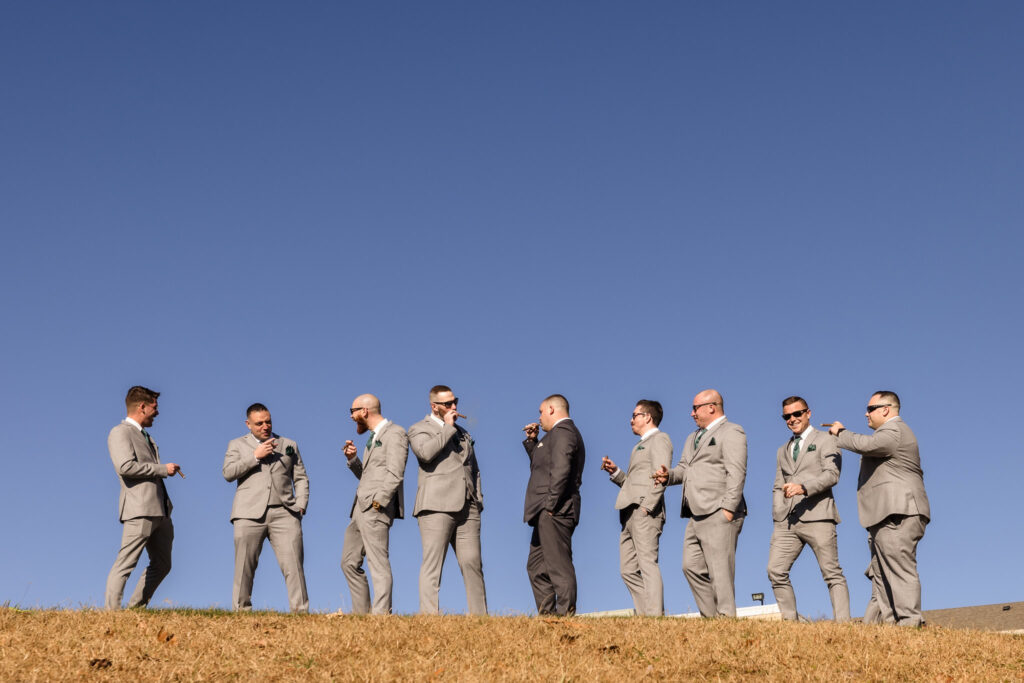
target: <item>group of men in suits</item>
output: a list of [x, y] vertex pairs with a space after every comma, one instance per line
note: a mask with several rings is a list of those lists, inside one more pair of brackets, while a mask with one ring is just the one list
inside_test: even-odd
[[[918, 626], [922, 623], [916, 549], [930, 517], [916, 437], [899, 415], [900, 401], [893, 391], [873, 393], [866, 412], [873, 435], [853, 434], [834, 421], [827, 433], [813, 429], [807, 400], [795, 395], [783, 400], [783, 418], [793, 436], [777, 450], [768, 574], [784, 619], [797, 619], [796, 601], [788, 572], [806, 544], [811, 546], [829, 590], [836, 620], [850, 619], [849, 592], [838, 558], [836, 526], [840, 522], [832, 491], [841, 473], [841, 448], [862, 455], [857, 495], [859, 518], [869, 534], [872, 621]], [[487, 614], [480, 541], [483, 502], [480, 472], [470, 434], [458, 423], [458, 399], [449, 387], [439, 384], [429, 391], [429, 413], [408, 431], [382, 416], [379, 398], [367, 393], [355, 398], [349, 412], [359, 434], [370, 433], [361, 454], [351, 439], [341, 449], [358, 483], [343, 544], [341, 565], [356, 613], [390, 614], [393, 594], [388, 535], [395, 519], [404, 517], [403, 478], [410, 446], [419, 464], [415, 507], [423, 548], [419, 585], [420, 613], [437, 614], [440, 577], [449, 545], [453, 548], [465, 581], [470, 614]], [[685, 441], [678, 463], [670, 470], [673, 442], [659, 427], [664, 413], [659, 401], [638, 400], [629, 424], [638, 439], [624, 472], [606, 455], [601, 466], [621, 489], [614, 504], [620, 515], [620, 569], [639, 615], [664, 615], [663, 582], [658, 564], [659, 544], [666, 517], [664, 487], [682, 485], [682, 517], [689, 519], [683, 541], [683, 570], [702, 616], [735, 616], [735, 551], [747, 511], [744, 496], [748, 445], [743, 427], [726, 419], [721, 393], [710, 388], [695, 395], [690, 415], [698, 427]], [[238, 482], [231, 512], [235, 541], [234, 609], [250, 610], [253, 577], [265, 539], [269, 539], [284, 576], [292, 612], [308, 612], [301, 524], [308, 504], [309, 482], [296, 442], [273, 433], [270, 409], [258, 402], [246, 409], [247, 434], [229, 442], [223, 466], [225, 480]], [[523, 520], [532, 528], [527, 571], [539, 614], [573, 615], [576, 609], [577, 581], [572, 558], [572, 535], [579, 522], [585, 447], [564, 395], [552, 394], [540, 403], [538, 421], [526, 424], [523, 444], [531, 464]], [[107, 446], [120, 482], [119, 516], [123, 526], [121, 547], [107, 581], [105, 607], [119, 609], [126, 581], [145, 548], [151, 560], [127, 606], [145, 606], [170, 569], [173, 532], [165, 478], [182, 472], [176, 463], [161, 464], [158, 449], [146, 430], [158, 414], [158, 393], [136, 385], [126, 394], [126, 419], [111, 430]], [[374, 597], [362, 565], [365, 559], [372, 577]]]

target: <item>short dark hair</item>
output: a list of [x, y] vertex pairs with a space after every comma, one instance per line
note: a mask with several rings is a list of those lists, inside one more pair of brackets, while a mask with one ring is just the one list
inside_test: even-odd
[[145, 387], [136, 385], [131, 387], [128, 391], [125, 400], [126, 407], [130, 410], [137, 404], [142, 403], [148, 404], [157, 402], [160, 393], [152, 390]]
[[874, 395], [878, 395], [883, 400], [891, 402], [899, 411], [900, 408], [900, 400], [898, 396], [895, 392], [887, 390], [874, 391]]
[[645, 399], [637, 400], [636, 406], [640, 408], [650, 416], [654, 425], [659, 426], [663, 416], [663, 409], [661, 403], [655, 400]]
[[263, 403], [256, 402], [249, 406], [246, 411], [246, 418], [248, 418], [252, 413], [257, 412], [268, 412], [269, 414], [269, 410]]
[[563, 410], [567, 415], [569, 412], [569, 402], [562, 394], [553, 394], [545, 398], [544, 402], [552, 404], [558, 409]]
[[782, 407], [784, 408], [789, 405], [793, 404], [797, 402], [802, 402], [805, 406], [809, 406], [808, 402], [803, 398], [799, 396], [794, 395], [786, 398], [782, 401]]
[[439, 394], [442, 393], [452, 393], [452, 389], [448, 386], [439, 384], [432, 387], [429, 392], [429, 397], [431, 400]]

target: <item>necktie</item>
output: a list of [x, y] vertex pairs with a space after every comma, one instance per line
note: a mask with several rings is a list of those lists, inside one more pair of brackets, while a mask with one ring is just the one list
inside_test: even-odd
[[153, 441], [148, 433], [145, 429], [142, 429], [141, 432], [145, 437], [149, 446], [153, 450], [155, 450]]
[[801, 438], [800, 436], [795, 436], [794, 444], [792, 456], [794, 461], [796, 461], [799, 451], [800, 446]]
[[371, 434], [368, 438], [365, 448], [368, 450], [371, 446], [373, 442], [373, 433], [371, 433]]
[[699, 446], [700, 440], [707, 431], [705, 428], [700, 428], [697, 432], [695, 438], [694, 445], [695, 451]]

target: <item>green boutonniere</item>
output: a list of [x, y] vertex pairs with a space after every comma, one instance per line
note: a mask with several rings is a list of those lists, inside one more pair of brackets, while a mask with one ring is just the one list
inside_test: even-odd
[[716, 445], [716, 442], [713, 436], [710, 442], [709, 441], [709, 446], [713, 446]]
[[382, 442], [378, 440], [377, 439], [374, 443], [375, 447], [380, 447], [382, 446]]
[[638, 451], [638, 452], [644, 450], [644, 446], [640, 445], [635, 449]]
[[285, 450], [285, 454], [289, 456], [294, 456], [295, 454], [295, 449], [291, 446], [287, 446]]
[[815, 451], [816, 449], [816, 445], [812, 444], [807, 448], [807, 452]]

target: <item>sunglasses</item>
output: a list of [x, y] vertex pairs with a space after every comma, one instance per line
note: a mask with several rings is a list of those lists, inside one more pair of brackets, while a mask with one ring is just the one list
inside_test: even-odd
[[804, 409], [798, 410], [788, 413], [783, 413], [782, 418], [787, 421], [792, 418], [798, 418], [804, 415], [810, 409], [806, 408]]
[[891, 407], [893, 404], [877, 404], [873, 405], [868, 405], [866, 408], [866, 412], [869, 413], [873, 412], [873, 411], [883, 407]]
[[435, 405], [439, 405], [443, 406], [447, 408], [451, 408], [458, 405], [459, 399], [456, 397], [455, 399], [448, 401], [439, 402], [437, 401], [431, 402]]

